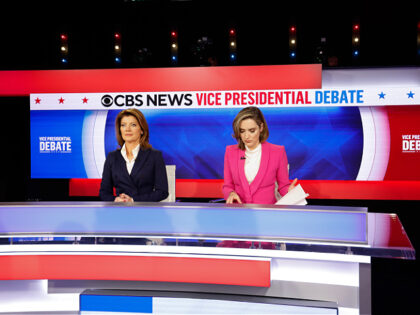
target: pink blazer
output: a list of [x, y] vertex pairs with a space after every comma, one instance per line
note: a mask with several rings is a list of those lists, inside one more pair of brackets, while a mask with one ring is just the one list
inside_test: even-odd
[[288, 162], [284, 146], [276, 145], [266, 142], [262, 143], [262, 153], [260, 166], [257, 174], [254, 180], [249, 184], [246, 178], [244, 169], [245, 163], [245, 151], [239, 149], [237, 145], [233, 145], [227, 146], [224, 159], [224, 181], [223, 190], [224, 198], [227, 199], [231, 191], [235, 191], [239, 196], [243, 203], [264, 204], [273, 204], [276, 202], [275, 193], [275, 184], [277, 180], [279, 193], [283, 196], [288, 192], [288, 188], [290, 184], [288, 170]]

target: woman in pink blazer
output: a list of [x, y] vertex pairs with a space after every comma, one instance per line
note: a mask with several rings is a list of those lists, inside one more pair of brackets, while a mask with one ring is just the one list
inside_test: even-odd
[[278, 187], [278, 192], [283, 196], [296, 186], [297, 178], [290, 184], [288, 173], [288, 163], [286, 153], [284, 147], [266, 142], [269, 134], [267, 124], [261, 111], [256, 107], [246, 107], [240, 111], [233, 121], [234, 136], [239, 144], [227, 146], [224, 161], [224, 178], [223, 193], [227, 203], [234, 203], [273, 204], [277, 201], [275, 195], [275, 186], [277, 181]]

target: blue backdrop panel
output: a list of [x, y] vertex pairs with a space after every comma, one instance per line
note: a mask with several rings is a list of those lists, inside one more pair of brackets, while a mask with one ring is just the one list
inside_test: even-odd
[[[285, 146], [290, 166], [290, 177], [304, 179], [352, 180], [356, 179], [360, 166], [363, 150], [363, 132], [359, 109], [355, 107], [331, 107], [317, 108], [281, 108], [263, 109], [269, 128], [270, 135], [268, 141], [272, 143]], [[187, 110], [142, 110], [148, 122], [150, 131], [150, 141], [153, 146], [163, 152], [166, 164], [175, 164], [177, 168], [177, 178], [198, 179], [222, 179], [225, 146], [236, 143], [232, 136], [233, 132], [232, 123], [239, 109], [219, 109], [215, 110], [189, 109]], [[118, 147], [115, 137], [115, 119], [119, 111], [109, 111], [106, 128], [105, 151], [108, 153]]]
[[[302, 179], [339, 180], [355, 180], [359, 171], [363, 150], [363, 129], [359, 109], [355, 107], [317, 107], [312, 108], [263, 108], [269, 128], [269, 142], [285, 146], [290, 166], [290, 177]], [[194, 179], [222, 179], [225, 147], [236, 142], [232, 135], [232, 121], [240, 109], [144, 109], [143, 112], [149, 124], [151, 145], [163, 152], [165, 163], [176, 165], [177, 178]], [[31, 115], [31, 177], [36, 178], [87, 178], [82, 151], [91, 152], [87, 148], [82, 148], [82, 129], [88, 111], [82, 110], [50, 110], [40, 111], [32, 110]], [[106, 154], [118, 147], [115, 135], [115, 119], [120, 110], [110, 110], [107, 115], [103, 141]], [[64, 137], [71, 140], [71, 151], [49, 151], [42, 150], [41, 140], [49, 137]]]
[[[30, 114], [31, 128], [31, 178], [86, 178], [87, 176], [84, 166], [82, 148], [82, 131], [86, 110], [74, 110], [70, 111], [58, 110], [49, 110], [41, 111], [31, 110]], [[70, 139], [70, 146], [71, 150], [57, 150], [57, 138], [63, 138]], [[54, 142], [54, 150], [46, 150], [53, 147], [51, 142]], [[45, 142], [48, 142], [48, 148]]]

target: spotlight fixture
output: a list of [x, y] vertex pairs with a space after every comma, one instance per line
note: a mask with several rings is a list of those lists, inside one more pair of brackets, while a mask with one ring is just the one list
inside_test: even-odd
[[230, 64], [236, 64], [237, 62], [237, 40], [236, 35], [237, 37], [237, 32], [235, 28], [230, 28], [228, 33], [229, 35], [229, 60]]
[[360, 44], [361, 40], [360, 35], [360, 25], [358, 22], [354, 22], [352, 26], [352, 53], [353, 59], [354, 61], [358, 60], [358, 59], [360, 55]]
[[178, 62], [178, 32], [175, 30], [171, 30], [170, 35], [170, 56], [171, 64], [175, 66]]
[[327, 58], [327, 38], [324, 36], [320, 38], [320, 41], [317, 47], [316, 48], [315, 62], [317, 63], [326, 64]]
[[289, 26], [289, 58], [290, 62], [296, 62], [297, 52], [297, 29], [295, 25], [294, 24]]
[[68, 35], [65, 33], [61, 33], [60, 36], [60, 59], [62, 64], [67, 64], [68, 62]]
[[114, 60], [117, 65], [121, 64], [122, 60], [121, 56], [122, 50], [122, 38], [121, 33], [117, 32], [115, 32], [114, 35]]

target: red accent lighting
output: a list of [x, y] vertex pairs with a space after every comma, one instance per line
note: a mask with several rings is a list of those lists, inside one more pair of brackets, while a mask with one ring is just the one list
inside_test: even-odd
[[121, 255], [97, 255], [92, 253], [83, 255], [0, 255], [0, 280], [22, 280], [45, 279], [76, 280], [109, 280], [132, 281], [144, 281], [182, 283], [194, 283], [249, 286], [270, 288], [270, 261], [265, 260], [188, 257]]
[[[229, 90], [265, 89], [320, 89], [322, 85], [322, 66], [318, 64], [307, 64], [301, 65], [251, 66], [236, 66], [169, 68], [110, 69], [82, 69], [60, 70], [34, 70], [0, 71], [0, 96], [26, 96], [32, 93], [97, 93], [113, 91], [139, 92], [137, 91], [152, 92], [197, 91], [218, 90], [222, 91]], [[149, 80], [142, 80], [145, 76]], [[227, 78], [221, 81], [220, 78]]]
[[[420, 188], [420, 181], [361, 181], [339, 180], [300, 180], [299, 182], [309, 195], [308, 199], [366, 199], [389, 200], [395, 199], [404, 200], [419, 200], [418, 192]], [[222, 188], [223, 184], [223, 179], [176, 179], [176, 198], [223, 198]], [[98, 196], [101, 182], [101, 179], [78, 179], [74, 178], [69, 180], [69, 196]]]

